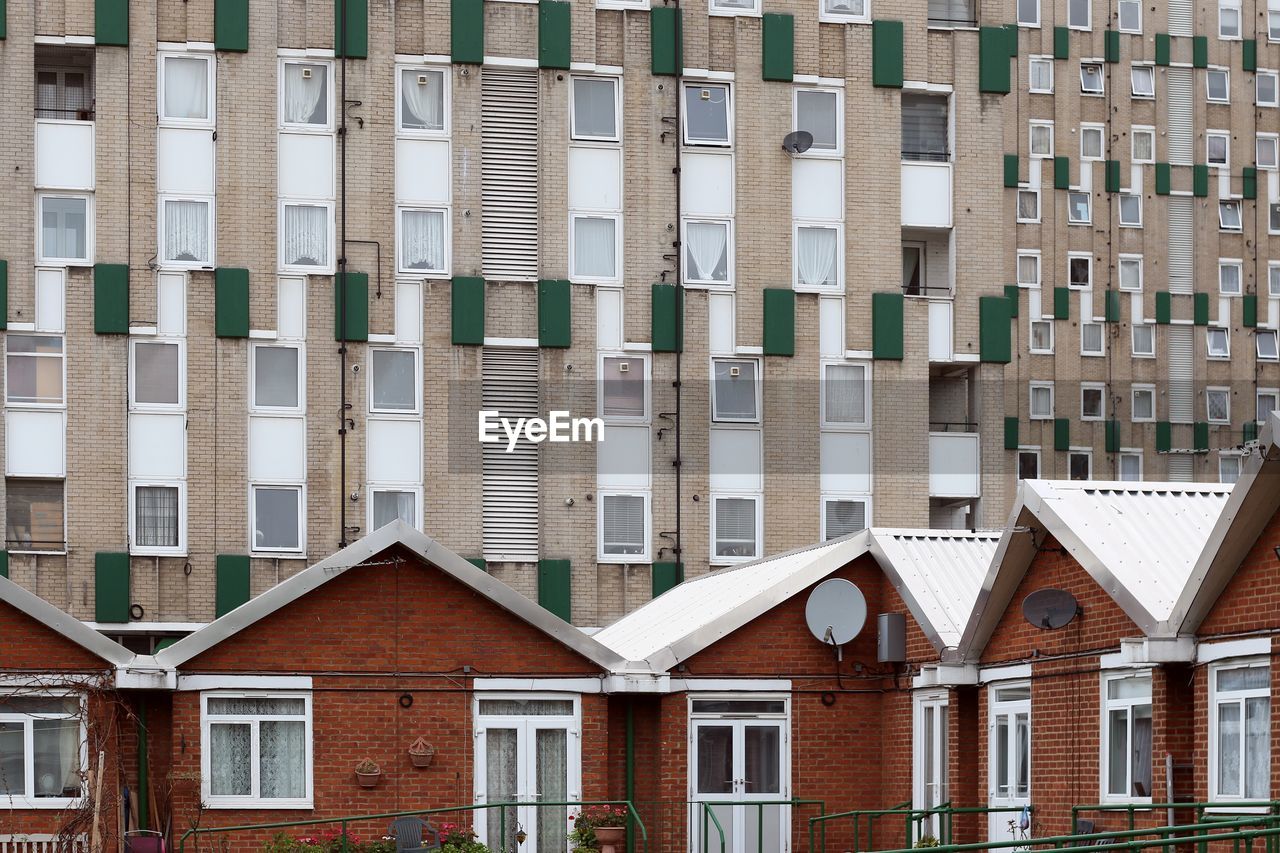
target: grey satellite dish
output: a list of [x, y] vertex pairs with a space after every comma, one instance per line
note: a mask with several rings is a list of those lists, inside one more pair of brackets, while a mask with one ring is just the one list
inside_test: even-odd
[[813, 134], [808, 131], [798, 130], [789, 133], [785, 136], [782, 145], [784, 151], [790, 155], [803, 154], [812, 147], [814, 140]]
[[1070, 623], [1079, 612], [1079, 606], [1075, 597], [1066, 590], [1050, 588], [1033, 591], [1023, 601], [1023, 615], [1028, 622], [1038, 628], [1049, 630], [1061, 628]]
[[805, 617], [808, 628], [814, 637], [825, 644], [839, 646], [849, 642], [858, 636], [865, 624], [867, 616], [867, 606], [865, 598], [856, 585], [844, 579], [828, 579], [817, 585], [810, 594], [805, 609]]

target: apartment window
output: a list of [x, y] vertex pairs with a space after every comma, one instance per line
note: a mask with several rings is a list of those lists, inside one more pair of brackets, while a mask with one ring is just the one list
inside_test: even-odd
[[1242, 269], [1240, 261], [1220, 261], [1218, 267], [1218, 273], [1220, 294], [1226, 296], [1237, 296], [1241, 294], [1241, 283]]
[[[1040, 57], [1032, 56], [1029, 61], [1029, 89], [1031, 93], [1037, 93], [1052, 94], [1054, 90], [1054, 68], [1053, 59], [1049, 57]], [[1023, 2], [1035, 2], [1035, 0], [1023, 0]]]
[[948, 97], [944, 95], [930, 95], [904, 92], [901, 98], [901, 157], [906, 161], [945, 162], [949, 160], [948, 115]]
[[1155, 82], [1154, 67], [1146, 65], [1132, 65], [1131, 70], [1131, 93], [1134, 98], [1145, 99], [1153, 99], [1155, 95]]
[[1073, 255], [1068, 257], [1068, 286], [1077, 289], [1086, 289], [1092, 287], [1092, 257], [1088, 255]]
[[87, 264], [91, 262], [93, 242], [92, 199], [88, 196], [37, 194], [40, 224], [37, 251], [38, 263], [65, 264]]
[[1220, 228], [1225, 231], [1242, 231], [1241, 201], [1221, 201], [1218, 206]]
[[1274, 71], [1258, 71], [1255, 78], [1256, 88], [1256, 106], [1273, 107], [1277, 106], [1278, 90], [1280, 86], [1280, 76]]
[[[281, 209], [280, 258], [283, 269], [313, 272], [320, 272], [331, 268], [331, 229], [332, 207], [326, 204], [283, 203]], [[406, 253], [402, 247], [402, 256]]]
[[1102, 160], [1104, 155], [1103, 127], [1095, 125], [1082, 125], [1080, 129], [1080, 155], [1082, 160]]
[[300, 486], [281, 486], [255, 485], [252, 489], [253, 547], [255, 551], [269, 551], [302, 552], [301, 510], [301, 496], [302, 490]]
[[1241, 34], [1241, 7], [1240, 0], [1219, 0], [1218, 7], [1219, 37], [1225, 39], [1239, 39]]
[[1242, 456], [1232, 453], [1220, 452], [1219, 457], [1219, 482], [1225, 484], [1232, 484], [1237, 483], [1240, 477]]
[[1280, 41], [1280, 4], [1274, 0], [1270, 0], [1267, 4], [1268, 38], [1272, 41]]
[[1206, 388], [1206, 404], [1207, 420], [1212, 423], [1230, 423], [1230, 392], [1228, 388], [1211, 388]]
[[1089, 224], [1091, 220], [1091, 201], [1089, 192], [1068, 192], [1068, 224]]
[[927, 26], [932, 27], [976, 27], [977, 23], [975, 5], [974, 0], [929, 0], [927, 7]]
[[252, 403], [253, 409], [297, 411], [300, 407], [302, 399], [301, 370], [301, 351], [299, 347], [276, 345], [257, 344], [253, 346]]
[[1206, 73], [1207, 99], [1211, 102], [1229, 103], [1229, 71], [1225, 69], [1209, 69]]
[[1033, 382], [1030, 386], [1030, 416], [1032, 420], [1051, 420], [1054, 416], [1054, 387], [1052, 382], [1041, 383]]
[[[1080, 68], [1081, 94], [1100, 95], [1104, 93], [1104, 80], [1102, 63], [1082, 62]], [[1077, 0], [1070, 0], [1073, 4]]]
[[823, 407], [822, 427], [861, 427], [869, 424], [867, 404], [869, 388], [869, 372], [865, 364], [836, 363], [823, 365], [822, 403]]
[[572, 263], [570, 275], [573, 280], [616, 282], [620, 277], [618, 266], [618, 220], [616, 216], [576, 214], [571, 216], [572, 222]]
[[1206, 137], [1206, 143], [1207, 163], [1212, 166], [1227, 166], [1229, 162], [1229, 150], [1230, 146], [1229, 135], [1225, 132], [1207, 132]]
[[1274, 361], [1280, 358], [1280, 354], [1277, 350], [1277, 331], [1273, 329], [1256, 329], [1255, 333], [1256, 353], [1259, 360]]
[[1129, 33], [1142, 33], [1142, 13], [1140, 0], [1119, 0], [1118, 7], [1118, 15], [1119, 31]]
[[926, 258], [926, 244], [922, 242], [903, 242], [902, 247], [903, 274], [902, 284], [904, 292], [908, 295], [919, 295], [925, 292], [927, 279], [925, 274]]
[[[648, 532], [648, 496], [643, 494], [605, 494], [600, 496], [601, 506], [599, 540], [601, 544], [600, 560], [607, 562], [639, 562], [647, 559], [649, 537]], [[635, 559], [622, 561], [619, 557], [629, 557]]]
[[1210, 668], [1210, 800], [1267, 800], [1270, 794], [1270, 685], [1269, 660], [1255, 662], [1224, 664]]
[[162, 198], [160, 202], [163, 260], [168, 264], [187, 266], [207, 266], [212, 263], [213, 223], [211, 213], [213, 202], [207, 199], [184, 199]]
[[1035, 223], [1040, 221], [1040, 195], [1037, 189], [1018, 189], [1017, 194], [1017, 221], [1022, 222]]
[[1031, 320], [1029, 349], [1034, 354], [1052, 354], [1054, 346], [1053, 325], [1052, 321], [1046, 320]]
[[794, 283], [797, 289], [838, 289], [840, 285], [840, 229], [836, 226], [796, 225], [794, 235]]
[[1258, 390], [1256, 400], [1256, 420], [1261, 423], [1266, 422], [1269, 418], [1270, 414], [1280, 408], [1280, 390], [1270, 389], [1272, 390]]
[[1228, 329], [1211, 327], [1206, 330], [1207, 338], [1207, 350], [1209, 358], [1230, 358]]
[[1039, 450], [1018, 450], [1018, 479], [1023, 480], [1034, 479], [1038, 479], [1040, 475], [1040, 454]]
[[1257, 169], [1276, 169], [1280, 159], [1277, 154], [1278, 146], [1278, 139], [1276, 135], [1258, 134], [1256, 138], [1256, 152], [1255, 157]]
[[760, 14], [759, 0], [711, 0], [709, 7], [709, 13], [713, 15], [723, 15]]
[[443, 273], [447, 271], [446, 252], [447, 215], [442, 209], [406, 209], [399, 210], [399, 231], [397, 238], [399, 249], [399, 271], [407, 273], [420, 272]]
[[1268, 267], [1268, 294], [1269, 298], [1280, 298], [1280, 262], [1271, 262]]
[[181, 407], [183, 400], [183, 370], [182, 347], [181, 343], [147, 340], [133, 340], [132, 345], [133, 365], [130, 373], [131, 387], [131, 403], [138, 407], [157, 407], [164, 408]]
[[617, 104], [618, 100], [618, 79], [606, 77], [573, 77], [572, 82], [573, 108], [572, 113], [572, 135], [573, 139], [616, 142], [620, 140]]
[[83, 780], [85, 776], [83, 708], [80, 697], [40, 694], [9, 693], [0, 695], [0, 787], [0, 793], [9, 808], [72, 808], [85, 793]]
[[283, 126], [292, 128], [327, 129], [331, 124], [330, 95], [330, 64], [324, 63], [283, 61], [282, 68], [280, 119]]
[[1120, 194], [1119, 205], [1120, 226], [1125, 227], [1142, 227], [1142, 199], [1141, 195], [1134, 193]]
[[1040, 257], [1039, 253], [1019, 253], [1016, 260], [1017, 281], [1018, 285], [1037, 286], [1041, 283]]
[[1017, 0], [1017, 22], [1020, 26], [1039, 27], [1041, 20], [1040, 5], [1039, 0]]
[[1137, 357], [1151, 358], [1155, 357], [1155, 329], [1154, 325], [1134, 323], [1131, 328], [1132, 332], [1132, 356]]
[[1103, 676], [1104, 704], [1103, 736], [1104, 774], [1104, 796], [1109, 799], [1136, 800], [1150, 799], [1152, 790], [1152, 684], [1150, 672]]
[[642, 356], [602, 356], [601, 416], [614, 420], [644, 420], [647, 416], [647, 362]]
[[1053, 131], [1054, 127], [1052, 122], [1040, 122], [1032, 121], [1029, 126], [1029, 149], [1031, 157], [1048, 158], [1053, 157], [1054, 146], [1053, 141]]
[[1083, 322], [1081, 326], [1081, 355], [1100, 356], [1104, 354], [1104, 344], [1103, 325], [1095, 322]]
[[209, 807], [311, 807], [312, 769], [311, 697], [306, 694], [280, 695], [218, 692], [202, 694], [202, 797]]
[[182, 535], [182, 498], [180, 486], [174, 484], [132, 484], [133, 507], [132, 549], [135, 553], [145, 549], [155, 553], [180, 551], [183, 546]]
[[1103, 420], [1105, 416], [1105, 385], [1086, 383], [1081, 386], [1081, 420]]
[[759, 525], [760, 496], [726, 496], [713, 499], [714, 558], [751, 559], [760, 556]]
[[1270, 203], [1269, 208], [1268, 233], [1275, 234], [1280, 233], [1280, 203]]
[[1069, 28], [1086, 30], [1091, 28], [1091, 5], [1090, 0], [1068, 0], [1068, 10], [1067, 23]]
[[421, 384], [417, 376], [418, 353], [416, 349], [402, 348], [378, 348], [371, 350], [370, 411], [380, 413], [408, 414], [419, 412]]
[[684, 278], [686, 283], [694, 284], [723, 285], [731, 282], [731, 225], [730, 221], [705, 220], [688, 220], [685, 224], [685, 251]]
[[692, 145], [729, 146], [732, 141], [732, 114], [729, 85], [724, 84], [702, 83], [684, 85], [685, 132], [685, 144]]
[[1141, 452], [1124, 452], [1119, 455], [1119, 480], [1124, 481], [1138, 482], [1143, 479], [1142, 472], [1142, 464], [1143, 458]]
[[371, 530], [376, 530], [399, 519], [411, 527], [418, 527], [417, 492], [410, 490], [371, 489], [372, 499], [372, 515]]
[[836, 91], [800, 89], [795, 92], [795, 107], [796, 129], [809, 132], [814, 137], [810, 152], [837, 153], [842, 149], [840, 132], [841, 124], [840, 96]]
[[446, 78], [443, 70], [423, 68], [402, 68], [399, 72], [398, 127], [401, 132], [419, 133], [440, 132], [446, 130], [448, 113], [446, 106]]
[[1071, 451], [1068, 455], [1068, 467], [1069, 479], [1075, 481], [1091, 480], [1092, 451]]
[[206, 125], [212, 123], [213, 107], [212, 64], [210, 56], [163, 54], [160, 56], [161, 70], [159, 92], [161, 122], [189, 125]]
[[1155, 391], [1154, 386], [1144, 386], [1132, 386], [1131, 393], [1131, 419], [1136, 422], [1150, 422], [1155, 420]]
[[6, 478], [6, 548], [11, 551], [38, 552], [65, 552], [65, 523], [64, 480]]
[[42, 119], [92, 121], [94, 117], [93, 65], [94, 59], [93, 48], [82, 49], [61, 46], [35, 45], [35, 118]]
[[29, 335], [10, 332], [5, 335], [6, 357], [6, 402], [11, 405], [61, 406], [64, 402], [65, 357], [63, 337]]
[[718, 359], [713, 361], [712, 413], [714, 422], [758, 422], [760, 418], [758, 362], [748, 359]]
[[866, 529], [868, 525], [868, 499], [834, 498], [823, 498], [822, 535], [824, 542]]
[[822, 0], [820, 15], [820, 20], [833, 23], [856, 22], [864, 22], [870, 20], [867, 0]]
[[1133, 163], [1154, 163], [1155, 137], [1153, 128], [1140, 128], [1134, 127], [1131, 132], [1131, 155]]
[[1141, 257], [1127, 257], [1121, 256], [1119, 260], [1119, 286], [1120, 290], [1140, 292], [1143, 288], [1143, 263]]

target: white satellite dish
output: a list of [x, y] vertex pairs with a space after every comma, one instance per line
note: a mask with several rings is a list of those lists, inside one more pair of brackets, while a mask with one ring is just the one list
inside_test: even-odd
[[810, 594], [805, 609], [805, 617], [808, 628], [814, 637], [825, 644], [840, 646], [853, 640], [864, 627], [867, 616], [867, 604], [864, 596], [855, 584], [843, 579], [828, 579], [817, 585]]

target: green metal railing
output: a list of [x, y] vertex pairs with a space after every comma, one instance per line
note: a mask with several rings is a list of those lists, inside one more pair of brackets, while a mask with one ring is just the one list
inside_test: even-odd
[[1230, 814], [1234, 810], [1264, 810], [1271, 815], [1280, 815], [1280, 801], [1247, 800], [1243, 801], [1197, 802], [1099, 803], [1072, 806], [1071, 811], [1071, 825], [1073, 833], [1077, 830], [1079, 817], [1082, 812], [1125, 812], [1127, 816], [1127, 827], [1131, 830], [1135, 828], [1135, 815], [1139, 812], [1162, 810], [1194, 810], [1196, 824], [1204, 822], [1210, 809]]
[[715, 813], [714, 808], [749, 808], [757, 811], [756, 831], [756, 853], [765, 853], [764, 808], [782, 806], [790, 808], [809, 806], [818, 806], [820, 816], [825, 813], [825, 800], [795, 798], [786, 800], [734, 801], [691, 801], [690, 804], [699, 808], [702, 816], [699, 835], [702, 841], [699, 853], [707, 853], [715, 848], [709, 847], [710, 840], [709, 833], [710, 826], [714, 825], [719, 837], [719, 853], [727, 853], [726, 835], [723, 827]]
[[[875, 850], [875, 831], [876, 821], [885, 817], [901, 817], [905, 823], [905, 839], [909, 843], [924, 822], [935, 816], [939, 818], [939, 840], [944, 844], [950, 844], [953, 838], [953, 819], [955, 815], [987, 815], [995, 813], [1022, 813], [1024, 806], [988, 807], [954, 807], [949, 802], [935, 807], [924, 809], [911, 808], [908, 801], [886, 809], [858, 809], [809, 818], [809, 846], [811, 851], [825, 850], [825, 832], [827, 823], [836, 820], [851, 819], [853, 824], [853, 840], [852, 853]], [[861, 846], [862, 829], [864, 818], [866, 830], [866, 847]], [[1027, 810], [1033, 812], [1033, 807], [1027, 806]], [[820, 832], [819, 836], [815, 839], [815, 831]], [[815, 846], [815, 840], [820, 846]]]

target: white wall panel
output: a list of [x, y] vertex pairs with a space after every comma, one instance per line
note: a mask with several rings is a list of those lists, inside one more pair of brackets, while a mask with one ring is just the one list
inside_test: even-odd
[[281, 198], [315, 199], [330, 199], [334, 197], [334, 138], [327, 134], [279, 133], [278, 138], [278, 193]]
[[367, 478], [370, 482], [385, 483], [406, 483], [415, 484], [422, 481], [422, 426], [419, 420], [388, 420], [372, 418], [367, 421]]
[[438, 204], [447, 204], [451, 197], [451, 186], [450, 143], [442, 140], [397, 139], [395, 153], [396, 199], [402, 203], [414, 202]]
[[953, 304], [949, 301], [930, 301], [928, 307], [929, 360], [941, 362], [951, 361], [953, 357]]
[[845, 322], [844, 311], [844, 300], [840, 297], [820, 297], [819, 302], [819, 310], [820, 352], [821, 356], [831, 358], [843, 358], [845, 354], [844, 337]]
[[65, 274], [63, 269], [37, 269], [35, 276], [35, 327], [37, 331], [62, 333], [65, 329]]
[[596, 443], [597, 453], [597, 482], [601, 489], [646, 489], [650, 487], [650, 432], [648, 426], [619, 426], [607, 425], [604, 432], [604, 440]]
[[422, 289], [421, 282], [397, 282], [395, 286], [395, 325], [394, 332], [396, 340], [403, 343], [420, 343], [422, 339], [422, 303], [421, 299]]
[[568, 166], [569, 208], [575, 210], [593, 210], [610, 211], [621, 210], [621, 148], [571, 147], [569, 151]]
[[53, 121], [36, 121], [36, 187], [44, 188], [92, 190], [95, 186], [95, 126], [92, 122], [80, 123]]
[[712, 490], [731, 492], [752, 492], [761, 491], [763, 487], [761, 445], [761, 431], [754, 429], [712, 429], [710, 443], [710, 485]]
[[158, 132], [157, 153], [157, 192], [179, 194], [187, 193], [213, 195], [215, 179], [215, 159], [212, 132], [206, 129], [160, 128]]
[[603, 350], [620, 350], [624, 344], [623, 321], [623, 293], [621, 289], [600, 287], [595, 289], [597, 314], [597, 348]]
[[728, 216], [734, 213], [734, 157], [728, 154], [684, 153], [681, 157], [681, 192], [682, 214], [690, 216]]
[[277, 330], [280, 338], [289, 339], [304, 339], [306, 330], [305, 281], [302, 277], [281, 277], [278, 281], [278, 309]]
[[158, 291], [157, 332], [162, 335], [185, 335], [185, 312], [186, 278], [184, 273], [167, 272], [158, 274]]
[[709, 352], [717, 354], [731, 354], [735, 353], [736, 325], [734, 295], [729, 293], [709, 293], [708, 298], [708, 340]]
[[171, 479], [185, 476], [185, 414], [156, 414], [130, 413], [128, 424], [129, 477], [137, 479], [158, 478]]
[[60, 477], [65, 476], [65, 413], [61, 411], [41, 411], [11, 410], [6, 412], [6, 473], [11, 476], [39, 476]]
[[792, 215], [796, 218], [838, 220], [843, 218], [843, 161], [811, 158], [799, 158], [792, 161]]
[[252, 480], [263, 482], [296, 482], [305, 479], [305, 420], [299, 417], [250, 417], [249, 440], [249, 475]]
[[932, 227], [951, 227], [952, 209], [951, 188], [952, 176], [950, 164], [922, 163], [902, 163], [901, 168], [901, 217], [903, 226]]
[[871, 436], [867, 433], [823, 432], [820, 439], [820, 487], [823, 493], [849, 492], [856, 493], [869, 493], [871, 485], [870, 462]]

